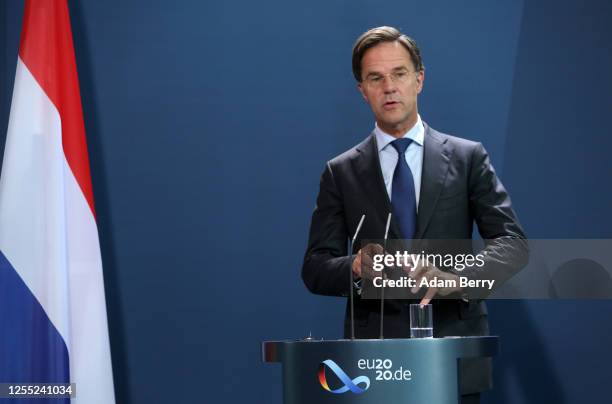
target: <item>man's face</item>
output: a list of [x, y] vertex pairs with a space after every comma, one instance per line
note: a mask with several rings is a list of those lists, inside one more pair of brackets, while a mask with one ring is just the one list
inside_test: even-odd
[[366, 51], [361, 61], [362, 73], [362, 82], [358, 84], [359, 90], [372, 109], [379, 126], [383, 131], [395, 136], [401, 136], [415, 124], [417, 119], [417, 95], [421, 92], [424, 78], [424, 72], [416, 72], [409, 53], [398, 41], [381, 43]]

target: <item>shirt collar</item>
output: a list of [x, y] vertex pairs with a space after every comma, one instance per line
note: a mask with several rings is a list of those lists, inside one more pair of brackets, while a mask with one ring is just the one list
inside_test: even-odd
[[[423, 146], [425, 130], [420, 115], [417, 115], [417, 121], [414, 126], [403, 135], [402, 138], [408, 138], [420, 146]], [[396, 139], [396, 138], [386, 133], [379, 128], [377, 124], [375, 124], [374, 133], [375, 133], [378, 149], [379, 152], [383, 150], [387, 145]]]

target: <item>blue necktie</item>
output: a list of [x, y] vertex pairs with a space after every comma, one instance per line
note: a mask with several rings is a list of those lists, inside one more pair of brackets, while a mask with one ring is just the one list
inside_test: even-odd
[[391, 199], [394, 216], [399, 224], [403, 239], [412, 239], [415, 233], [417, 216], [416, 205], [416, 199], [413, 175], [406, 161], [405, 152], [412, 140], [407, 138], [395, 139], [391, 144], [398, 153], [398, 161], [393, 175], [392, 188], [392, 195]]

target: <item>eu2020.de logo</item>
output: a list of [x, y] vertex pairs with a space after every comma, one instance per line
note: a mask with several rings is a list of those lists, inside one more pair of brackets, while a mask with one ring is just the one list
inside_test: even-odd
[[[350, 390], [352, 393], [361, 394], [367, 390], [370, 386], [370, 379], [366, 376], [359, 376], [353, 379], [351, 379], [333, 360], [329, 359], [322, 362], [319, 367], [318, 375], [319, 381], [323, 389], [335, 394], [339, 394], [344, 393]], [[326, 374], [326, 368], [329, 368], [337, 377], [343, 385], [343, 386], [336, 389], [331, 389], [328, 384]]]

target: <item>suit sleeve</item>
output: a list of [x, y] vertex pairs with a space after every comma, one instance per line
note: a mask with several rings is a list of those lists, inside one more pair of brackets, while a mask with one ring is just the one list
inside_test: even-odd
[[486, 243], [485, 247], [480, 253], [484, 255], [484, 264], [481, 268], [476, 267], [461, 275], [474, 279], [495, 279], [497, 287], [525, 266], [528, 260], [529, 251], [526, 236], [512, 207], [509, 195], [494, 171], [487, 153], [482, 144], [478, 143], [474, 149], [472, 155], [469, 179], [469, 201], [471, 213], [474, 218], [481, 236]]
[[321, 177], [320, 188], [311, 222], [308, 245], [302, 268], [302, 278], [306, 286], [312, 293], [335, 296], [347, 296], [349, 291], [349, 279], [353, 257], [347, 257], [348, 241], [348, 234], [346, 225], [343, 198], [335, 180], [331, 165], [329, 161]]

